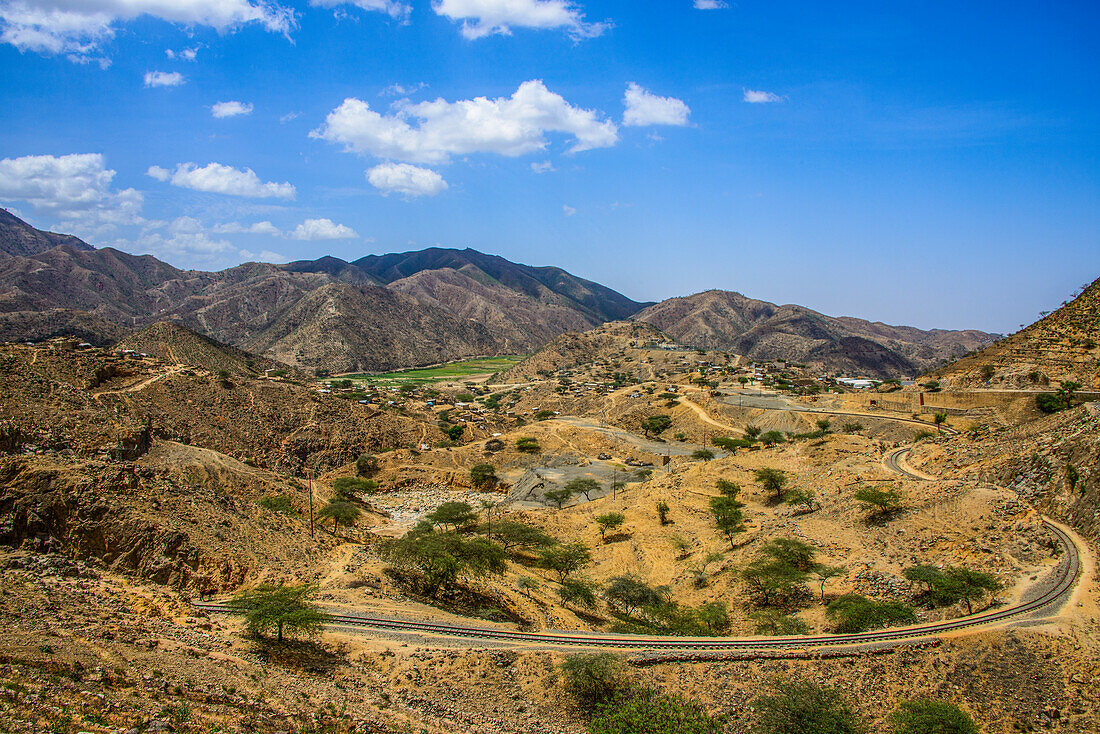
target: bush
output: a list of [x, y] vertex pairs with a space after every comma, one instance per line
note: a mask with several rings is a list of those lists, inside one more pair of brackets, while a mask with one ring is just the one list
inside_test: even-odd
[[565, 686], [581, 706], [588, 709], [613, 701], [616, 697], [630, 688], [630, 682], [626, 673], [626, 668], [620, 656], [612, 653], [600, 653], [596, 654], [576, 654], [567, 656], [559, 667], [564, 679]]
[[335, 533], [340, 525], [349, 526], [353, 525], [360, 515], [362, 511], [352, 503], [339, 500], [332, 500], [316, 514], [319, 519], [331, 518], [333, 521], [333, 532]]
[[887, 517], [900, 511], [902, 496], [901, 491], [891, 488], [884, 489], [879, 487], [869, 486], [858, 488], [852, 497], [858, 501], [863, 503], [872, 509], [872, 515], [879, 517]]
[[712, 450], [705, 448], [696, 449], [692, 454], [693, 458], [705, 461], [711, 460], [716, 456]]
[[361, 479], [356, 477], [340, 477], [332, 481], [333, 489], [340, 498], [345, 501], [352, 501], [358, 499], [358, 495], [363, 494], [369, 495], [375, 493], [380, 485], [374, 480]]
[[894, 734], [979, 734], [979, 729], [971, 718], [955, 705], [944, 701], [919, 699], [901, 703], [898, 708], [890, 716]]
[[644, 419], [641, 424], [646, 436], [652, 432], [658, 435], [671, 426], [672, 422], [668, 415], [658, 414]]
[[574, 541], [569, 543], [553, 545], [546, 548], [540, 553], [540, 562], [544, 567], [557, 573], [561, 583], [573, 573], [591, 562], [591, 555], [587, 545], [580, 541]]
[[781, 680], [771, 682], [769, 692], [761, 695], [752, 701], [756, 712], [754, 734], [858, 734], [863, 731], [863, 726], [850, 709], [837, 689], [820, 685], [812, 681]]
[[755, 623], [755, 633], [759, 635], [775, 636], [802, 635], [809, 633], [809, 628], [806, 622], [800, 618], [786, 615], [779, 611], [769, 609], [753, 613], [751, 617]]
[[773, 430], [765, 433], [759, 436], [759, 440], [768, 447], [783, 443], [786, 441], [782, 433], [778, 431]]
[[297, 514], [297, 504], [293, 495], [283, 493], [283, 494], [265, 496], [256, 503], [269, 510], [289, 515]]
[[848, 634], [861, 632], [872, 629], [916, 623], [916, 616], [911, 606], [901, 602], [881, 602], [869, 599], [857, 594], [847, 594], [831, 602], [826, 609], [826, 615], [835, 623], [835, 631], [840, 634]]
[[364, 453], [357, 458], [355, 464], [358, 475], [368, 477], [373, 476], [379, 469], [379, 464], [377, 458], [369, 454]]
[[550, 410], [539, 410], [534, 416], [537, 421], [544, 421], [554, 417], [554, 412]]
[[864, 426], [858, 422], [849, 422], [843, 424], [842, 431], [847, 434], [851, 434], [856, 433], [863, 430]]
[[665, 501], [661, 500], [656, 503], [656, 510], [658, 514], [660, 523], [663, 526], [669, 524], [670, 520], [669, 519], [670, 506]]
[[592, 609], [598, 607], [598, 600], [597, 593], [598, 587], [596, 583], [585, 579], [577, 579], [567, 578], [560, 583], [559, 596], [562, 602], [566, 604], [577, 604]]
[[470, 474], [471, 482], [476, 489], [483, 490], [488, 490], [494, 488], [497, 484], [499, 480], [492, 465], [484, 463], [481, 463], [474, 466], [470, 469]]
[[532, 437], [522, 437], [516, 440], [516, 449], [523, 453], [535, 453], [540, 452], [541, 448], [537, 440]]
[[601, 535], [601, 539], [605, 539], [606, 532], [616, 530], [622, 526], [625, 521], [625, 515], [620, 512], [609, 512], [595, 518], [600, 530]]
[[265, 584], [250, 590], [237, 593], [227, 605], [232, 611], [245, 617], [249, 633], [259, 638], [269, 630], [274, 630], [280, 643], [286, 635], [304, 634], [313, 635], [320, 631], [330, 616], [318, 609], [309, 599], [318, 591], [316, 585], [308, 584], [280, 586]]
[[609, 603], [620, 608], [628, 615], [632, 615], [645, 607], [656, 606], [664, 600], [660, 593], [648, 585], [640, 577], [633, 575], [624, 575], [615, 577], [609, 580], [604, 591], [604, 597]]
[[383, 556], [396, 566], [415, 571], [421, 575], [421, 590], [433, 598], [443, 586], [451, 585], [463, 576], [500, 575], [506, 568], [506, 553], [503, 547], [484, 538], [463, 536], [456, 533], [430, 530], [414, 529], [401, 538], [389, 542], [382, 550]]
[[691, 734], [721, 734], [724, 728], [722, 720], [709, 716], [697, 703], [678, 697], [646, 690], [635, 692], [599, 706], [588, 727], [589, 734]]

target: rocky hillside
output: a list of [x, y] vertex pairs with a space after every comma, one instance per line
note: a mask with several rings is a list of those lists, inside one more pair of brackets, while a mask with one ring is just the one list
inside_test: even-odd
[[668, 337], [651, 324], [631, 321], [618, 321], [604, 324], [594, 329], [580, 333], [570, 332], [558, 336], [537, 352], [507, 371], [495, 377], [494, 382], [512, 383], [536, 380], [550, 373], [608, 359], [615, 353], [631, 348], [641, 347], [648, 342], [664, 343], [669, 341]]
[[1010, 388], [1040, 388], [1063, 381], [1075, 381], [1092, 390], [1100, 389], [1100, 279], [1097, 279], [1070, 302], [1030, 326], [979, 351], [930, 374], [948, 387], [965, 387], [984, 386]]
[[281, 362], [300, 367], [323, 365], [333, 373], [386, 370], [404, 365], [431, 364], [464, 357], [498, 353], [500, 344], [488, 329], [476, 322], [458, 317], [439, 307], [422, 304], [414, 298], [379, 287], [330, 283], [305, 295], [274, 319], [270, 325], [247, 342], [252, 351], [269, 355]]
[[883, 377], [914, 374], [993, 342], [996, 336], [978, 331], [921, 330], [911, 327], [895, 326], [848, 317], [831, 317], [797, 305], [778, 305], [749, 298], [735, 292], [712, 290], [690, 296], [669, 299], [641, 311], [636, 318], [653, 324], [682, 344], [730, 351], [758, 360], [782, 358], [832, 371]]
[[115, 343], [131, 332], [128, 329], [90, 312], [68, 309], [50, 309], [41, 311], [22, 311], [0, 312], [0, 342], [42, 341], [56, 337], [67, 336], [91, 343], [96, 346], [105, 346]]
[[149, 355], [167, 364], [187, 366], [214, 372], [224, 370], [232, 375], [261, 375], [266, 369], [280, 367], [279, 363], [218, 342], [175, 323], [160, 322], [123, 338], [115, 346], [115, 350], [131, 350]]
[[43, 231], [36, 229], [4, 209], [0, 208], [0, 254], [11, 256], [33, 255], [43, 252], [59, 245], [66, 245], [79, 250], [93, 250], [91, 246], [74, 236]]

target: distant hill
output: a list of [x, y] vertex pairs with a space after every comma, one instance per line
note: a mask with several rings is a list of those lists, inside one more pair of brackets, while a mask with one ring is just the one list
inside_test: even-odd
[[251, 350], [269, 355], [282, 362], [301, 367], [321, 365], [333, 373], [365, 371], [383, 371], [403, 366], [429, 364], [465, 357], [495, 353], [499, 346], [489, 329], [473, 321], [459, 318], [441, 308], [420, 303], [415, 298], [383, 288], [370, 286], [358, 287], [342, 283], [330, 283], [308, 293], [279, 315], [262, 331], [248, 341]]
[[654, 324], [682, 344], [730, 351], [758, 360], [782, 358], [832, 371], [887, 377], [917, 373], [993, 342], [997, 336], [978, 331], [921, 330], [912, 327], [894, 326], [848, 317], [830, 317], [798, 305], [779, 305], [749, 298], [735, 292], [712, 290], [690, 296], [669, 299], [640, 311], [634, 318]]
[[[168, 320], [220, 342], [303, 368], [321, 367], [332, 372], [388, 369], [428, 364], [475, 355], [532, 353], [561, 334], [587, 331], [605, 322], [634, 318], [650, 322], [683, 344], [728, 350], [756, 359], [785, 358], [839, 371], [881, 376], [916, 373], [991, 343], [992, 335], [974, 331], [930, 331], [827, 316], [799, 306], [781, 306], [718, 290], [654, 304], [642, 303], [556, 267], [532, 267], [469, 249], [430, 248], [412, 252], [367, 256], [350, 263], [330, 256], [284, 264], [248, 263], [216, 272], [180, 270], [149, 255], [136, 256], [110, 248], [94, 249], [77, 238], [40, 231], [0, 209], [0, 233], [5, 250], [0, 259], [0, 337], [18, 341], [56, 335], [67, 321], [74, 334], [96, 343], [109, 343], [128, 331]], [[59, 310], [72, 315], [36, 316]]]
[[587, 315], [596, 323], [627, 318], [649, 304], [636, 302], [602, 285], [576, 277], [558, 267], [535, 267], [513, 263], [499, 256], [484, 254], [471, 249], [428, 248], [420, 251], [365, 257], [355, 261], [354, 265], [386, 284], [429, 270], [449, 269], [462, 272], [487, 284], [497, 284], [543, 303], [567, 306]]
[[1096, 279], [1070, 302], [1024, 329], [976, 352], [929, 374], [948, 387], [965, 387], [1040, 388], [1066, 381], [1080, 382], [1086, 389], [1100, 390], [1100, 279]]
[[224, 370], [235, 375], [260, 375], [267, 369], [282, 366], [271, 360], [216, 341], [175, 323], [159, 322], [119, 340], [115, 347], [120, 350], [130, 350], [151, 355], [169, 364], [185, 365], [214, 372]]
[[67, 245], [78, 250], [93, 250], [91, 246], [74, 236], [48, 232], [36, 229], [4, 209], [0, 209], [0, 256], [17, 256], [38, 254], [59, 245]]

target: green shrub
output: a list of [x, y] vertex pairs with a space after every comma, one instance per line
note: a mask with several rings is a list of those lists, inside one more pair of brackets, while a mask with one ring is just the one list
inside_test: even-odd
[[297, 514], [297, 504], [293, 495], [282, 493], [283, 494], [265, 496], [256, 503], [269, 510], [289, 515]]
[[753, 613], [751, 617], [755, 623], [755, 633], [759, 635], [775, 636], [802, 635], [809, 633], [809, 628], [806, 622], [800, 618], [786, 615], [777, 610], [767, 609]]
[[612, 653], [599, 653], [597, 654], [576, 654], [567, 656], [559, 666], [566, 687], [582, 707], [592, 709], [600, 705], [614, 701], [619, 695], [629, 690], [631, 685], [623, 662], [620, 656]]
[[722, 720], [708, 715], [703, 708], [696, 703], [677, 696], [671, 696], [647, 690], [640, 690], [599, 706], [588, 726], [588, 734], [721, 734], [724, 728]]
[[851, 710], [838, 690], [834, 688], [820, 685], [812, 681], [788, 680], [779, 679], [772, 682], [767, 692], [755, 698], [752, 702], [756, 712], [754, 734], [859, 734], [864, 731], [864, 727]]
[[516, 440], [516, 449], [523, 453], [538, 453], [541, 449], [537, 439], [532, 437], [522, 437]]
[[919, 699], [901, 703], [898, 708], [890, 716], [894, 734], [979, 734], [979, 729], [970, 717], [955, 705], [945, 701]]
[[554, 412], [550, 410], [539, 410], [534, 416], [537, 421], [543, 421], [548, 420], [554, 417]]
[[900, 602], [880, 602], [855, 594], [847, 594], [831, 602], [826, 609], [826, 614], [834, 623], [836, 632], [840, 634], [848, 634], [861, 632], [872, 629], [916, 623], [916, 615], [910, 605]]
[[484, 463], [480, 463], [470, 468], [470, 474], [471, 482], [475, 488], [482, 490], [491, 489], [496, 486], [499, 480], [494, 467], [490, 464]]
[[363, 479], [356, 477], [340, 477], [332, 481], [333, 489], [340, 498], [346, 501], [358, 499], [358, 495], [366, 494], [367, 495], [373, 494], [379, 489], [379, 483], [373, 480]]

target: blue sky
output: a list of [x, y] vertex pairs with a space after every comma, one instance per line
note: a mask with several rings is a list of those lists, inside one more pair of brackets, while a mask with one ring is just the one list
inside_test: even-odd
[[437, 246], [474, 248], [533, 265], [553, 264], [646, 301], [721, 287], [776, 302], [920, 327], [1014, 330], [1100, 274], [1100, 10], [1095, 3], [765, 3], [664, 0], [658, 3], [545, 0], [309, 0], [261, 4], [253, 0], [0, 0], [0, 202], [37, 226], [74, 233], [94, 244], [155, 255], [180, 267], [214, 269], [245, 261], [360, 256]]

